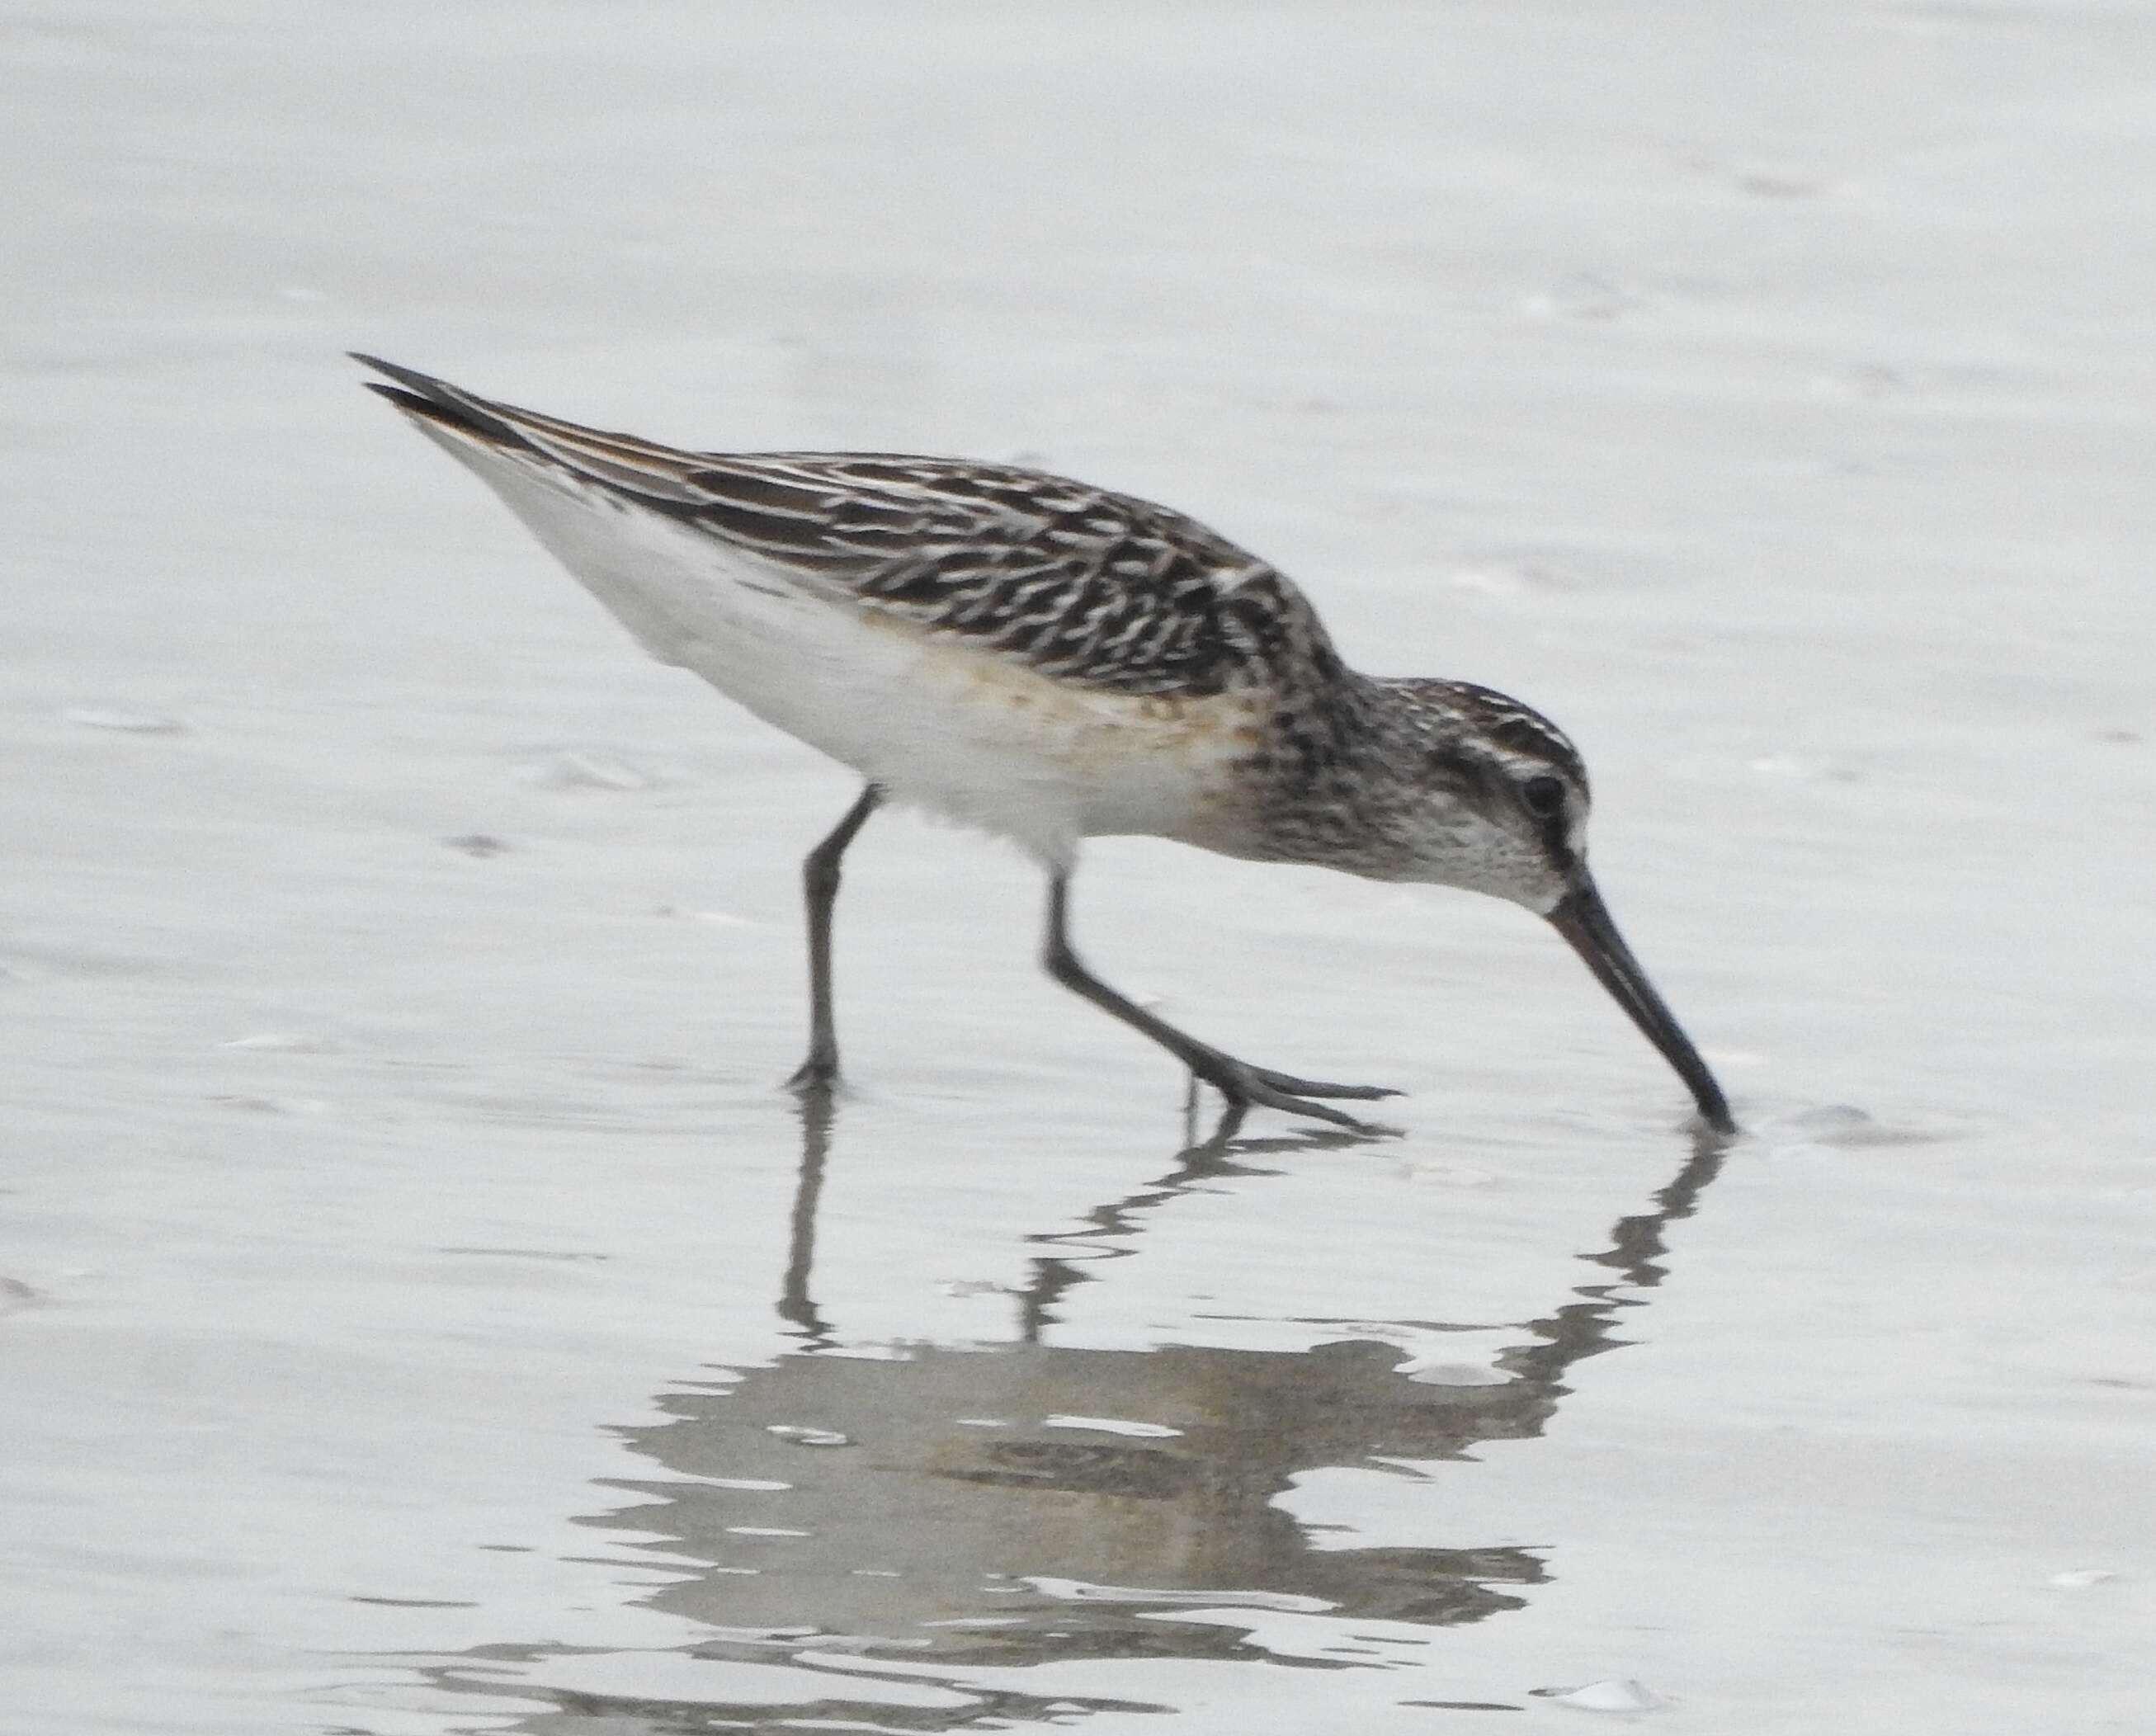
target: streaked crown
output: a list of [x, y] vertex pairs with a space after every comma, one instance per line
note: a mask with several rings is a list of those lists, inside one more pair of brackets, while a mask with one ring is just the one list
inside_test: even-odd
[[1493, 894], [1545, 914], [1571, 890], [1583, 872], [1589, 791], [1584, 762], [1572, 741], [1546, 716], [1512, 696], [1466, 682], [1405, 679], [1384, 681], [1409, 727], [1406, 747], [1417, 759], [1409, 774], [1428, 799], [1418, 809], [1412, 842], [1416, 871], [1410, 877]]

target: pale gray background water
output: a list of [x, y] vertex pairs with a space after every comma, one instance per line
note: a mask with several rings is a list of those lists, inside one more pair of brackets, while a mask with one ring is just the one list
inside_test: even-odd
[[[0, 1728], [18, 1733], [1075, 1728], [1213, 1733], [1588, 1728], [1545, 1691], [1635, 1678], [1666, 1702], [1641, 1722], [1702, 1733], [2144, 1731], [2156, 1716], [2156, 1173], [2148, 1145], [2156, 127], [2156, 16], [2140, 5], [1489, 4], [1439, 7], [45, 4], [0, 22], [0, 472], [6, 479], [0, 870]], [[1179, 1082], [1161, 1057], [1036, 977], [1033, 875], [993, 845], [896, 818], [859, 846], [843, 922], [843, 1004], [860, 1094], [824, 1128], [775, 1090], [802, 1041], [795, 860], [848, 799], [844, 776], [649, 662], [478, 488], [357, 388], [355, 345], [523, 402], [695, 444], [872, 445], [1026, 458], [1185, 506], [1296, 573], [1368, 666], [1474, 676], [1545, 704], [1589, 750], [1604, 889], [1754, 1131], [1717, 1165], [1682, 1135], [1679, 1088], [1553, 936], [1504, 907], [1117, 843], [1092, 855], [1080, 932], [1106, 973], [1259, 1060], [1405, 1086], [1402, 1140], [1334, 1150], [1300, 1140], [1180, 1170]]]

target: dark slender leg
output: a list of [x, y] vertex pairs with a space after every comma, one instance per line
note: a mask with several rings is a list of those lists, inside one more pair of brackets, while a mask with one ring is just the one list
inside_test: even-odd
[[841, 881], [840, 861], [844, 851], [883, 799], [883, 789], [873, 783], [869, 783], [836, 826], [804, 859], [803, 873], [807, 915], [810, 978], [812, 1036], [808, 1055], [788, 1083], [800, 1091], [828, 1089], [838, 1078], [839, 1061], [833, 1005], [832, 973], [832, 932], [834, 911]]
[[1260, 1105], [1310, 1117], [1359, 1131], [1368, 1131], [1363, 1123], [1312, 1097], [1337, 1097], [1372, 1099], [1399, 1094], [1386, 1088], [1339, 1085], [1305, 1080], [1248, 1065], [1192, 1037], [1141, 1008], [1091, 973], [1074, 953], [1068, 934], [1068, 876], [1058, 873], [1050, 877], [1046, 928], [1041, 962], [1055, 980], [1169, 1050], [1197, 1076], [1219, 1089], [1235, 1111]]

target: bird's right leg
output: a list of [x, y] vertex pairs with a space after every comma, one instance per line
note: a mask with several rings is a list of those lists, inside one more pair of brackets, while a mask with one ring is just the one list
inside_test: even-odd
[[1059, 872], [1051, 876], [1042, 964], [1055, 980], [1170, 1051], [1199, 1078], [1214, 1086], [1236, 1111], [1260, 1105], [1318, 1119], [1360, 1133], [1373, 1131], [1368, 1125], [1313, 1098], [1321, 1095], [1373, 1098], [1399, 1094], [1385, 1088], [1337, 1085], [1304, 1080], [1250, 1066], [1193, 1037], [1133, 1003], [1091, 973], [1075, 954], [1068, 934], [1068, 876]]
[[807, 917], [811, 999], [811, 1041], [808, 1056], [788, 1082], [790, 1088], [803, 1092], [827, 1091], [838, 1079], [839, 1066], [832, 981], [832, 937], [834, 912], [841, 881], [840, 862], [844, 853], [884, 798], [882, 788], [870, 782], [831, 832], [803, 859], [803, 875]]

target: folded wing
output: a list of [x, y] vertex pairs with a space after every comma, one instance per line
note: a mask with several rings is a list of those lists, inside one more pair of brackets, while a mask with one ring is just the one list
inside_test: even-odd
[[1048, 676], [1093, 689], [1193, 696], [1273, 684], [1285, 669], [1332, 657], [1323, 629], [1302, 594], [1281, 573], [1187, 516], [1152, 503], [1023, 467], [890, 455], [839, 453], [695, 454], [484, 399], [414, 370], [359, 357], [398, 384], [373, 386], [408, 413], [536, 465], [554, 467], [634, 505], [686, 523], [819, 593], [1012, 658]]

